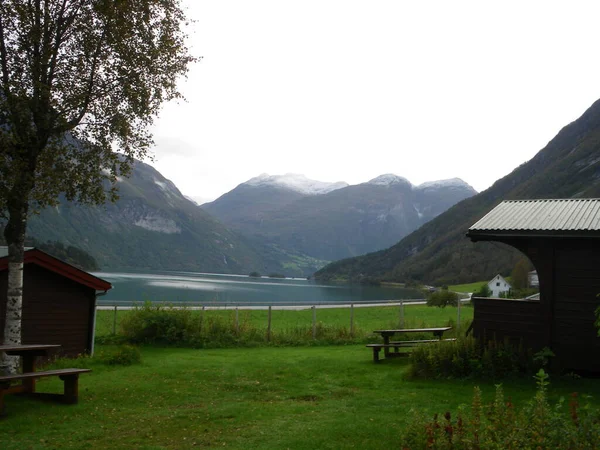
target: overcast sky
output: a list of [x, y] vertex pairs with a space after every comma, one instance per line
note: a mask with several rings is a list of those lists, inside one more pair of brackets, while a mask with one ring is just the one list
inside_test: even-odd
[[190, 18], [196, 21], [190, 29], [189, 45], [193, 54], [202, 57], [180, 86], [188, 102], [167, 104], [155, 124], [154, 167], [176, 184], [183, 193], [200, 201], [214, 199], [258, 174], [301, 173], [314, 180], [361, 183], [387, 172], [406, 177], [414, 184], [458, 176], [480, 191], [534, 156], [564, 126], [581, 115], [600, 95], [600, 33], [597, 25], [600, 1], [465, 1], [239, 0], [183, 0]]

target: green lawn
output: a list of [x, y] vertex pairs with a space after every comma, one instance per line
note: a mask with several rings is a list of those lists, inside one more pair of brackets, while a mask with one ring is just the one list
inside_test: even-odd
[[[174, 449], [199, 447], [323, 449], [352, 448], [385, 449], [397, 447], [401, 433], [414, 407], [429, 413], [455, 411], [458, 405], [470, 403], [474, 383], [462, 381], [405, 381], [403, 375], [407, 368], [407, 360], [400, 359], [374, 364], [369, 350], [362, 345], [351, 346], [196, 350], [144, 348], [142, 364], [126, 367], [110, 367], [91, 362], [93, 372], [80, 378], [80, 402], [77, 406], [46, 403], [10, 395], [6, 398], [8, 416], [0, 420], [0, 446], [3, 450], [24, 449]], [[551, 391], [555, 397], [575, 391], [596, 395], [600, 394], [600, 383], [596, 380], [553, 380]], [[534, 380], [525, 379], [504, 383], [506, 395], [518, 405], [533, 395]], [[58, 380], [45, 380], [38, 383], [39, 391], [58, 392], [62, 388]], [[487, 401], [493, 397], [494, 379], [479, 383]]]
[[447, 286], [450, 291], [465, 293], [472, 293], [480, 290], [481, 286], [485, 284], [489, 281], [478, 281], [480, 282], [476, 282], [465, 284]]
[[[329, 346], [321, 342], [318, 346], [309, 345], [288, 347], [263, 345], [252, 348], [194, 349], [142, 347], [142, 363], [127, 367], [107, 366], [95, 358], [73, 361], [72, 366], [88, 366], [94, 371], [80, 377], [80, 404], [72, 405], [42, 402], [17, 396], [6, 396], [7, 416], [0, 420], [0, 449], [173, 449], [203, 447], [223, 447], [245, 449], [335, 449], [339, 448], [384, 449], [398, 446], [400, 436], [415, 407], [430, 414], [455, 411], [460, 404], [470, 404], [475, 382], [450, 380], [411, 381], [404, 378], [408, 366], [408, 359], [396, 359], [373, 364], [371, 350], [360, 344]], [[399, 307], [355, 308], [355, 322], [364, 333], [364, 339], [375, 339], [371, 330], [398, 325]], [[404, 309], [405, 325], [409, 327], [444, 325], [456, 319], [457, 309], [450, 307], [444, 309], [415, 305]], [[554, 400], [575, 390], [600, 398], [600, 384], [596, 379], [552, 379], [550, 390]], [[273, 311], [273, 328], [281, 331], [311, 324], [313, 311]], [[506, 395], [518, 406], [532, 397], [535, 390], [534, 380], [528, 378], [503, 382]], [[349, 324], [349, 309], [317, 310], [317, 320], [332, 325]], [[98, 314], [97, 335], [106, 336], [112, 332], [113, 312], [105, 311]], [[266, 328], [267, 311], [239, 311], [255, 327]], [[62, 384], [58, 379], [44, 379], [37, 384], [40, 392], [61, 392]], [[493, 398], [496, 379], [476, 382], [483, 390], [486, 401]], [[206, 317], [221, 315], [232, 321], [234, 311], [205, 311]], [[472, 308], [461, 308], [464, 327], [472, 317]], [[96, 351], [99, 355], [109, 347], [98, 345]], [[117, 317], [118, 322], [129, 312], [123, 311]]]

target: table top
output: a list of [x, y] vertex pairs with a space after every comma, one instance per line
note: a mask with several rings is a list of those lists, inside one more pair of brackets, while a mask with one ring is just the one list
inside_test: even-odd
[[61, 347], [60, 345], [56, 344], [30, 344], [20, 345], [10, 344], [8, 345], [0, 345], [0, 352], [18, 351], [21, 352], [33, 351], [44, 350], [48, 350]]
[[444, 332], [453, 328], [451, 327], [437, 327], [435, 328], [422, 328], [400, 329], [376, 330], [373, 331], [373, 333], [387, 334], [394, 333], [400, 333], [419, 332], [423, 333], [428, 332]]

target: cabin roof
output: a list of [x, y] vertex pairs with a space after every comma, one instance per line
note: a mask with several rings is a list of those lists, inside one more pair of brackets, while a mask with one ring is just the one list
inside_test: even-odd
[[[33, 263], [46, 269], [68, 278], [76, 282], [99, 291], [108, 291], [113, 286], [108, 282], [46, 253], [33, 247], [25, 247], [24, 258], [24, 264]], [[0, 246], [0, 272], [8, 269], [8, 247], [4, 246]]]
[[537, 200], [507, 200], [503, 201], [468, 229], [467, 236], [476, 241], [478, 237], [495, 236], [547, 236], [580, 237], [591, 236], [600, 237], [600, 199], [541, 199]]

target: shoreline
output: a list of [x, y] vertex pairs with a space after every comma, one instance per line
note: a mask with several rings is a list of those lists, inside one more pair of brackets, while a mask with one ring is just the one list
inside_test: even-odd
[[[405, 301], [379, 302], [367, 303], [319, 304], [310, 305], [312, 304], [293, 305], [285, 304], [260, 305], [230, 304], [217, 305], [213, 304], [207, 305], [203, 305], [195, 303], [190, 305], [176, 304], [166, 307], [172, 307], [176, 309], [205, 310], [267, 310], [270, 308], [273, 310], [309, 310], [313, 308], [318, 309], [338, 309], [356, 307], [354, 308], [374, 307], [420, 305], [426, 304], [425, 299], [409, 299]], [[99, 311], [108, 310], [131, 310], [141, 305], [108, 305], [97, 304], [95, 309]]]

